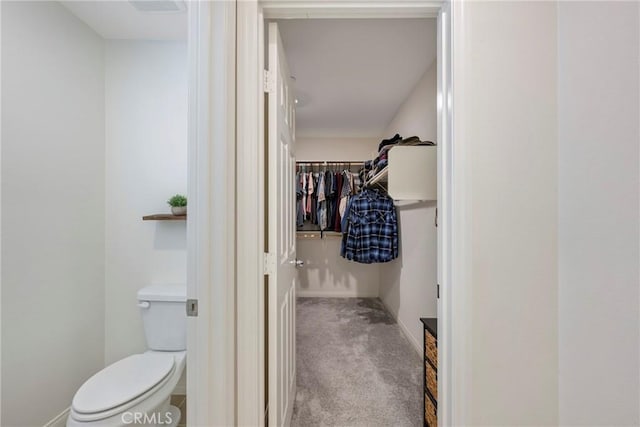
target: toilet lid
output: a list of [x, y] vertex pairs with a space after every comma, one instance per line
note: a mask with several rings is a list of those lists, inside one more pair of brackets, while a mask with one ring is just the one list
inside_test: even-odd
[[130, 356], [112, 364], [93, 376], [82, 385], [74, 397], [72, 404], [75, 411], [86, 414], [103, 412], [124, 404], [132, 400], [146, 392], [162, 381], [165, 377], [171, 373], [174, 367], [174, 358], [172, 354], [152, 353], [144, 353]]

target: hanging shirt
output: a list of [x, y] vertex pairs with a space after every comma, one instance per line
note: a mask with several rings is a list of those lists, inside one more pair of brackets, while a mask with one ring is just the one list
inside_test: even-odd
[[342, 185], [340, 193], [341, 197], [345, 197], [351, 194], [351, 189], [350, 172], [346, 170], [342, 172]]
[[304, 214], [302, 205], [303, 191], [302, 180], [301, 173], [297, 173], [296, 176], [296, 223], [297, 227], [302, 227], [304, 222]]
[[313, 173], [309, 171], [307, 178], [307, 197], [305, 210], [307, 218], [311, 219], [312, 196], [313, 192], [314, 192]]
[[318, 173], [312, 173], [313, 186], [313, 190], [311, 208], [311, 222], [316, 225], [318, 224], [317, 214], [318, 208]]
[[[348, 231], [349, 220], [349, 216], [351, 208], [353, 201], [357, 199], [356, 197], [351, 197], [348, 202], [346, 207], [344, 216], [342, 217], [341, 224], [341, 232], [345, 235]], [[344, 248], [343, 246], [343, 252], [342, 250], [341, 254], [344, 258]], [[346, 239], [343, 239], [343, 243], [344, 243]]]
[[320, 172], [318, 179], [318, 224], [321, 231], [325, 230], [327, 225], [327, 212], [325, 192], [325, 172]]
[[341, 218], [339, 209], [341, 197], [341, 193], [343, 181], [343, 177], [342, 173], [335, 173], [336, 181], [336, 196], [334, 202], [335, 209], [334, 213], [333, 222], [333, 230], [338, 232], [340, 229]]
[[340, 222], [342, 218], [344, 218], [345, 213], [348, 201], [348, 196], [347, 196], [340, 198], [339, 207], [339, 212]]
[[362, 182], [361, 177], [359, 173], [351, 173], [351, 181], [352, 195], [353, 195], [357, 194], [360, 190], [362, 186]]
[[398, 231], [397, 214], [393, 201], [390, 197], [375, 190], [367, 189], [353, 197], [348, 210], [348, 217], [347, 232], [343, 237], [343, 242], [340, 254], [346, 259], [361, 263], [379, 263], [388, 262], [398, 257]]
[[302, 196], [302, 206], [303, 216], [305, 216], [307, 200], [307, 193], [308, 195], [307, 188], [307, 176], [308, 176], [306, 172], [301, 173]]
[[345, 170], [342, 174], [342, 187], [340, 192], [339, 211], [340, 218], [343, 218], [345, 213], [348, 198], [351, 193], [351, 173]]
[[325, 229], [331, 228], [332, 224], [332, 220], [334, 217], [334, 200], [335, 196], [334, 185], [334, 174], [330, 171], [325, 172], [325, 187], [326, 209], [326, 224]]

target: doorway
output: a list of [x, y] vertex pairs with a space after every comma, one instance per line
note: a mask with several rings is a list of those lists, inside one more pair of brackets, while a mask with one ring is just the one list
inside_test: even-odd
[[[238, 34], [245, 35], [238, 39], [238, 121], [244, 124], [256, 123], [258, 126], [242, 126], [238, 128], [237, 140], [239, 152], [246, 153], [238, 158], [238, 167], [245, 171], [256, 171], [257, 177], [237, 176], [244, 193], [252, 195], [251, 199], [239, 196], [238, 205], [261, 209], [264, 204], [264, 181], [258, 178], [264, 174], [264, 147], [255, 148], [256, 137], [262, 139], [265, 125], [261, 120], [264, 106], [262, 95], [264, 52], [255, 41], [264, 35], [264, 19], [301, 18], [438, 18], [438, 53], [439, 57], [438, 90], [438, 142], [442, 152], [438, 152], [439, 174], [450, 173], [450, 167], [440, 167], [443, 162], [449, 162], [451, 109], [451, 97], [442, 95], [450, 92], [450, 33], [448, 4], [436, 5], [417, 2], [401, 7], [382, 3], [372, 7], [355, 8], [344, 5], [331, 5], [309, 4], [294, 6], [267, 2], [263, 4], [245, 4], [238, 7]], [[253, 333], [246, 336], [238, 335], [238, 348], [244, 348], [245, 344], [258, 351], [255, 355], [238, 355], [238, 372], [244, 372], [239, 378], [237, 394], [243, 396], [238, 401], [238, 420], [256, 420], [263, 423], [266, 405], [265, 380], [264, 364], [266, 343], [255, 342]], [[264, 338], [264, 323], [260, 321], [264, 315], [264, 288], [260, 287], [257, 293], [245, 291], [239, 281], [238, 296], [238, 327], [244, 330], [254, 331]], [[239, 239], [237, 245], [249, 249], [242, 254], [255, 254], [255, 259], [260, 261], [255, 266], [246, 264], [239, 274], [250, 281], [262, 280], [264, 258], [268, 263], [268, 257], [263, 256], [263, 233], [264, 225], [238, 216], [238, 228], [244, 234], [258, 237], [258, 245]], [[438, 408], [441, 423], [448, 423], [450, 413], [447, 382], [450, 366], [447, 362], [448, 337], [446, 333], [441, 338], [439, 346], [442, 371], [439, 375], [442, 401]], [[438, 236], [448, 235], [450, 209], [446, 206], [451, 201], [446, 197], [439, 197]], [[446, 244], [439, 244], [439, 263], [446, 267], [439, 270], [441, 284], [447, 284], [450, 257], [444, 256], [442, 252], [450, 253], [451, 247]], [[447, 287], [443, 285], [440, 290], [439, 315], [447, 316]], [[438, 180], [439, 191], [447, 187], [450, 177]], [[250, 313], [255, 308], [258, 315]]]
[[[354, 422], [369, 425], [419, 425], [424, 408], [422, 353], [423, 325], [419, 319], [437, 317], [436, 262], [436, 121], [436, 19], [420, 19], [329, 19], [279, 20], [268, 23], [268, 104], [287, 105], [287, 99], [277, 103], [282, 87], [295, 98], [295, 139], [288, 150], [296, 160], [295, 180], [285, 182], [285, 194], [297, 193], [297, 201], [269, 213], [268, 241], [290, 235], [289, 231], [295, 222], [295, 239], [286, 255], [298, 260], [296, 297], [287, 301], [296, 315], [280, 321], [281, 303], [269, 308], [270, 326], [282, 331], [298, 330], [293, 338], [295, 374], [288, 372], [267, 397], [273, 411], [274, 396], [296, 395], [291, 402], [278, 402], [278, 412], [292, 411], [292, 425], [324, 424], [345, 425]], [[270, 186], [278, 177], [276, 171], [292, 172], [278, 163], [283, 156], [275, 149], [269, 152], [268, 171], [270, 187], [267, 200], [279, 200], [283, 186]], [[357, 223], [362, 217], [346, 213], [352, 202], [366, 209], [366, 224]], [[269, 107], [269, 148], [282, 133], [272, 128], [274, 115]], [[280, 269], [270, 273], [270, 291], [280, 287]], [[271, 62], [275, 37], [282, 49], [277, 65]], [[268, 356], [281, 362], [285, 355], [272, 349]], [[270, 344], [281, 340], [279, 333], [271, 333], [266, 337]], [[398, 167], [408, 173], [409, 180], [402, 183]], [[382, 227], [372, 216], [389, 216]], [[284, 223], [285, 233], [277, 233], [278, 223]], [[289, 389], [279, 389], [289, 381], [296, 381]], [[272, 248], [278, 260], [287, 258]], [[370, 202], [376, 203], [375, 210], [367, 208]], [[287, 73], [280, 71], [286, 63]], [[280, 424], [280, 418], [270, 422]]]

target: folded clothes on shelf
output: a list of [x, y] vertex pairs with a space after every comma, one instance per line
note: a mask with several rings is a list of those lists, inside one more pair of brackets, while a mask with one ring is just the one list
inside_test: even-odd
[[392, 138], [382, 140], [380, 144], [379, 143], [378, 151], [380, 151], [386, 146], [395, 144], [399, 143], [397, 142], [403, 139], [402, 138], [399, 134], [396, 133]]
[[365, 162], [365, 166], [361, 172], [361, 176], [364, 181], [370, 180], [372, 178], [381, 171], [388, 165], [388, 151], [395, 146], [432, 146], [437, 145], [431, 141], [423, 141], [417, 136], [412, 136], [404, 139], [397, 132], [394, 136], [388, 139], [383, 139], [379, 144], [377, 157], [371, 161]]

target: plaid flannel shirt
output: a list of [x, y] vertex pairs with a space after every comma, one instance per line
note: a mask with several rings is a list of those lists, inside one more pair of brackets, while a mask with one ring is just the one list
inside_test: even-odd
[[396, 210], [392, 199], [386, 195], [370, 189], [366, 189], [351, 198], [346, 216], [347, 220], [347, 229], [343, 237], [343, 242], [340, 254], [346, 259], [361, 263], [379, 263], [388, 262], [398, 257], [398, 227]]

